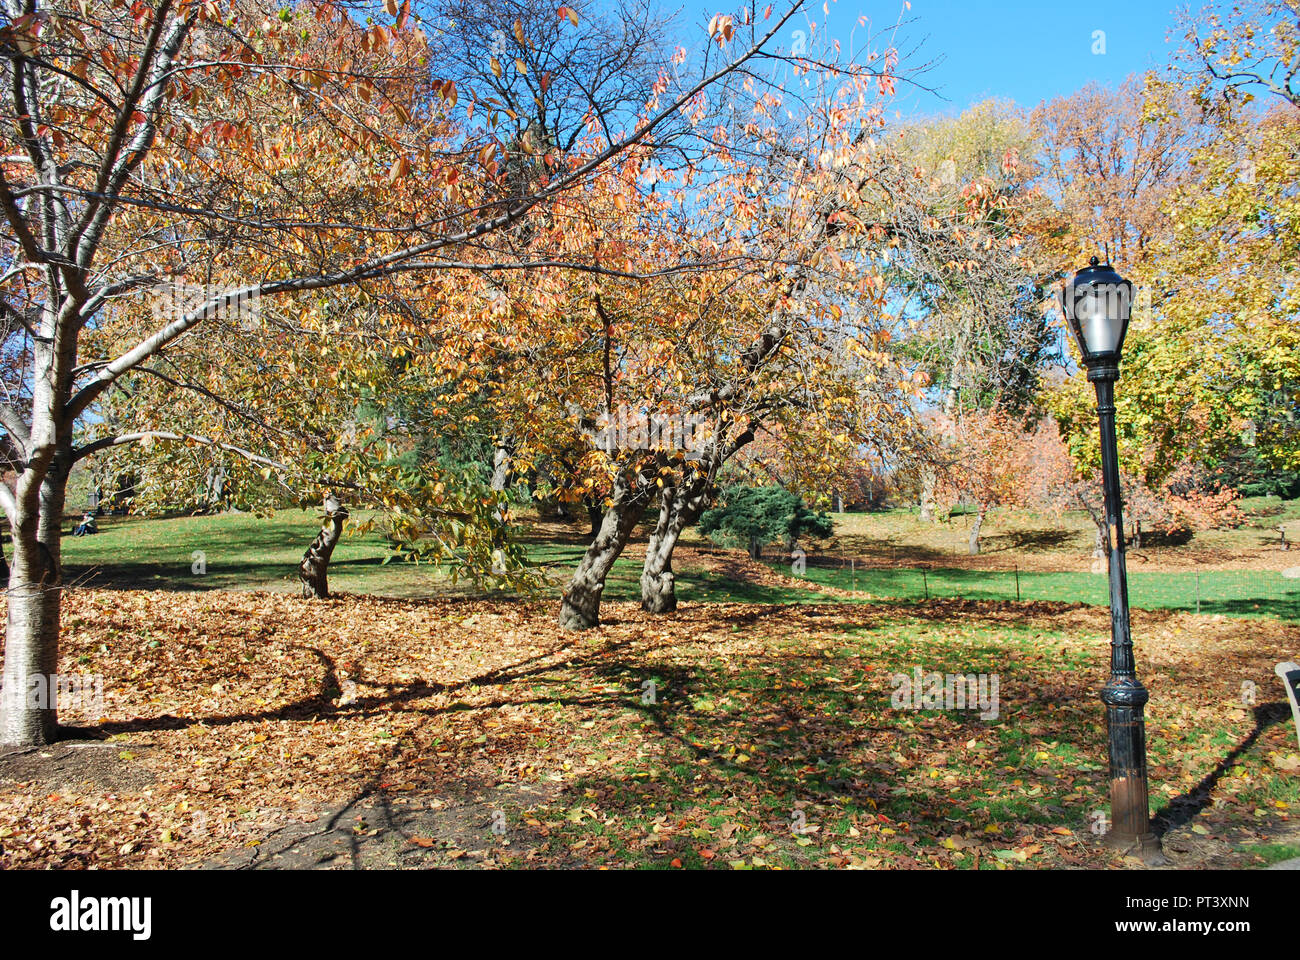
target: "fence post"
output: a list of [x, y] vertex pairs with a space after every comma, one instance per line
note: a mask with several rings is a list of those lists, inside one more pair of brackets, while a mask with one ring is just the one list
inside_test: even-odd
[[928, 603], [929, 598], [928, 587], [928, 579], [926, 570], [923, 566], [921, 570], [923, 578], [923, 583], [925, 594], [925, 599]]
[[1021, 599], [1018, 566], [1018, 562], [1015, 566], [1015, 578], [1016, 602], [1019, 603]]

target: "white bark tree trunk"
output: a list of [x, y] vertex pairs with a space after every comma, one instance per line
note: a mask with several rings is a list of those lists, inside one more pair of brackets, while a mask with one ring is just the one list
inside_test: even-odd
[[920, 501], [920, 521], [925, 522], [934, 522], [934, 506], [936, 479], [934, 466], [927, 465], [922, 468], [921, 475], [922, 483]]
[[493, 461], [493, 470], [490, 485], [491, 489], [498, 492], [505, 491], [509, 483], [511, 468], [511, 455], [509, 449], [503, 445], [494, 448]]
[[986, 514], [986, 508], [981, 504], [978, 508], [977, 514], [971, 529], [969, 537], [969, 554], [973, 556], [980, 554], [980, 533]]
[[20, 479], [8, 585], [3, 693], [0, 702], [0, 745], [37, 746], [53, 743], [58, 737], [57, 686], [62, 579], [61, 558], [61, 526], [71, 450], [66, 448], [54, 457], [38, 489], [34, 491]]

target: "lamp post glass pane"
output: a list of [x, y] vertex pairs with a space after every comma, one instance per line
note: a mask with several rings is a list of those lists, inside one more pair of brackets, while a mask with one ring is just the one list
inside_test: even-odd
[[1088, 282], [1075, 287], [1073, 293], [1073, 316], [1080, 347], [1085, 356], [1115, 354], [1120, 348], [1131, 310], [1131, 287], [1127, 282], [1113, 283], [1094, 283]]
[[1081, 303], [1078, 316], [1085, 344], [1089, 353], [1114, 353], [1118, 348], [1120, 333], [1123, 327], [1122, 323], [1111, 315], [1108, 302], [1111, 298], [1106, 291], [1095, 289], [1088, 291]]

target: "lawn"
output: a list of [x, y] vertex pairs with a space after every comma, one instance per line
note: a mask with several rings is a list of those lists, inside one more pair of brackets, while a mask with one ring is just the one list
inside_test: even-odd
[[[1103, 605], [1108, 604], [1108, 581], [1105, 573], [971, 570], [940, 567], [932, 569], [917, 568], [853, 569], [848, 567], [809, 565], [804, 575], [809, 582], [862, 593], [864, 599], [919, 600], [932, 597], [1014, 601], [1046, 601]], [[1300, 623], [1300, 579], [1286, 578], [1279, 571], [1209, 570], [1202, 572], [1131, 572], [1128, 578], [1130, 606], [1139, 609], [1165, 609], [1217, 614], [1276, 617]], [[787, 563], [777, 569], [789, 569]]]
[[[1052, 515], [1019, 509], [991, 509], [981, 535], [981, 554], [975, 558], [968, 555], [968, 540], [972, 515], [961, 511], [944, 521], [922, 522], [914, 508], [894, 508], [878, 512], [833, 514], [836, 530], [832, 552], [839, 556], [856, 556], [874, 563], [990, 569], [1087, 569], [1095, 543], [1095, 529], [1089, 516], [1081, 510]], [[1280, 543], [1278, 524], [1285, 525], [1290, 540], [1300, 545], [1300, 500], [1285, 501], [1275, 497], [1241, 499], [1242, 524], [1236, 528], [1198, 532], [1188, 543], [1163, 542], [1148, 531], [1141, 550], [1132, 551], [1131, 564], [1134, 569], [1225, 565], [1254, 566], [1287, 559], [1287, 555], [1276, 549]]]
[[[346, 537], [331, 569], [332, 601], [296, 598], [296, 562], [317, 528], [313, 515], [287, 510], [265, 520], [244, 514], [159, 520], [106, 518], [99, 535], [65, 541], [69, 579], [59, 672], [103, 678], [103, 715], [65, 708], [61, 719], [85, 732], [40, 754], [0, 756], [0, 867], [179, 866], [397, 867], [530, 865], [726, 869], [822, 867], [993, 869], [1121, 866], [1100, 840], [1106, 803], [1104, 715], [1096, 694], [1105, 681], [1109, 619], [1102, 576], [1073, 570], [892, 567], [864, 550], [849, 568], [828, 552], [813, 556], [805, 575], [688, 539], [680, 553], [678, 614], [654, 618], [639, 610], [637, 548], [614, 567], [599, 629], [575, 635], [556, 628], [554, 598], [474, 597], [424, 566], [391, 562], [379, 536]], [[1296, 590], [1275, 571], [1174, 569], [1131, 575], [1139, 668], [1153, 698], [1147, 712], [1152, 802], [1174, 867], [1264, 866], [1299, 848], [1300, 752], [1272, 665], [1300, 653]], [[996, 681], [993, 711], [899, 700], [900, 678], [916, 672]], [[537, 522], [522, 531], [531, 559], [562, 577], [585, 548], [582, 529]]]
[[[297, 564], [319, 523], [309, 511], [284, 510], [267, 519], [244, 513], [156, 520], [108, 517], [101, 521], [101, 534], [64, 541], [64, 557], [69, 581], [93, 588], [298, 591]], [[817, 591], [818, 584], [860, 593], [863, 600], [921, 600], [930, 597], [1107, 604], [1107, 580], [1076, 559], [1082, 570], [964, 568], [949, 554], [941, 565], [903, 565], [896, 546], [890, 551], [898, 566], [880, 560], [881, 544], [900, 543], [915, 521], [906, 510], [888, 514], [839, 516], [844, 540], [856, 540], [861, 549], [851, 567], [846, 556], [829, 554], [810, 557], [802, 587], [786, 583], [763, 584], [687, 557], [677, 565], [680, 599], [693, 601], [810, 602], [852, 598]], [[1155, 572], [1130, 571], [1130, 602], [1135, 608], [1184, 610], [1209, 614], [1272, 616], [1300, 622], [1300, 579], [1285, 578], [1279, 570], [1183, 566]], [[469, 585], [455, 586], [428, 566], [394, 561], [380, 534], [345, 535], [330, 567], [330, 588], [345, 593], [403, 597], [469, 595]], [[544, 565], [558, 586], [580, 558], [587, 541], [581, 528], [549, 523], [525, 528], [521, 534], [532, 562]], [[644, 531], [612, 571], [604, 597], [613, 600], [639, 598], [640, 554]], [[873, 549], [862, 541], [866, 527], [891, 537]], [[1042, 554], [1026, 547], [1019, 555], [1030, 566], [1042, 563]], [[1026, 514], [1004, 517], [1004, 527], [1033, 522]], [[698, 545], [702, 540], [693, 532], [683, 543]], [[195, 572], [200, 553], [205, 573]]]
[[[599, 866], [732, 869], [798, 866], [981, 869], [1120, 865], [1099, 840], [1106, 793], [1104, 716], [1095, 694], [1104, 681], [1107, 612], [1098, 608], [935, 601], [915, 606], [687, 604], [673, 617], [649, 617], [632, 604], [607, 604], [607, 623], [582, 635], [557, 631], [551, 604], [472, 599], [402, 600], [353, 597], [320, 602], [275, 593], [82, 591], [68, 597], [62, 670], [104, 675], [106, 711], [100, 720], [65, 715], [109, 740], [61, 743], [38, 765], [21, 756], [0, 759], [0, 866]], [[1297, 630], [1265, 619], [1243, 632], [1234, 620], [1141, 610], [1134, 616], [1142, 673], [1153, 695], [1148, 714], [1153, 809], [1166, 823], [1165, 848], [1176, 867], [1265, 865], [1295, 844], [1300, 761], [1288, 710], [1279, 700], [1271, 664], [1295, 653]], [[996, 717], [965, 709], [916, 709], [896, 702], [897, 677], [915, 670], [997, 676]], [[1256, 684], [1257, 702], [1243, 703], [1242, 684]]]
[[[97, 589], [299, 591], [297, 565], [320, 525], [313, 513], [286, 509], [264, 519], [248, 513], [161, 519], [107, 517], [100, 519], [100, 534], [63, 540], [66, 579], [77, 585]], [[349, 529], [334, 552], [329, 574], [331, 591], [396, 597], [469, 596], [475, 591], [470, 583], [455, 584], [429, 566], [395, 560], [382, 536], [374, 531], [357, 535]], [[812, 590], [763, 586], [719, 576], [704, 569], [685, 565], [679, 594], [682, 599], [699, 601], [806, 602], [831, 599]], [[522, 536], [531, 561], [544, 567], [558, 585], [580, 559], [587, 541], [579, 528], [546, 523], [540, 530], [524, 529]], [[639, 598], [640, 558], [633, 549], [630, 556], [619, 558], [607, 582], [605, 597], [612, 600]]]

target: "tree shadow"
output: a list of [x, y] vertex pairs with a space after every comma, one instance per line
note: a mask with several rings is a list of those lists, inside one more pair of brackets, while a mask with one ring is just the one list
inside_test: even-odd
[[1045, 550], [1062, 547], [1073, 543], [1078, 539], [1077, 532], [1056, 528], [1018, 530], [1002, 533], [987, 534], [981, 537], [981, 553], [1004, 552], [1016, 550]]
[[[1300, 590], [1283, 596], [1269, 596], [1233, 599], [1229, 600], [1203, 600], [1200, 605], [1200, 609], [1203, 614], [1222, 614], [1234, 616], [1265, 616], [1293, 623], [1300, 622]], [[1183, 605], [1182, 609], [1189, 610], [1194, 609], [1195, 605]]]
[[1183, 794], [1172, 798], [1152, 816], [1153, 829], [1159, 834], [1163, 835], [1190, 822], [1203, 810], [1212, 803], [1214, 791], [1222, 777], [1251, 749], [1261, 736], [1271, 725], [1291, 719], [1291, 710], [1289, 704], [1282, 702], [1271, 702], [1253, 707], [1255, 724], [1250, 733], [1239, 743], [1200, 781]]

